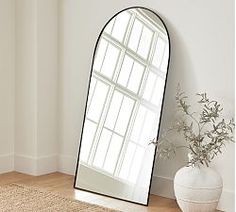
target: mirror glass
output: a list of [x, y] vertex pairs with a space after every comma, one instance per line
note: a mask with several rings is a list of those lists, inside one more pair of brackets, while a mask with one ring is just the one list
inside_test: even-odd
[[94, 54], [88, 94], [85, 112], [85, 116], [81, 136], [78, 160], [75, 181], [75, 188], [89, 191], [129, 201], [146, 205], [148, 201], [151, 179], [155, 155], [155, 146], [149, 145], [150, 141], [157, 138], [159, 130], [159, 125], [164, 95], [164, 91], [169, 60], [169, 35], [163, 22], [157, 14], [148, 9], [142, 8], [129, 8], [118, 13], [106, 24], [98, 38]]

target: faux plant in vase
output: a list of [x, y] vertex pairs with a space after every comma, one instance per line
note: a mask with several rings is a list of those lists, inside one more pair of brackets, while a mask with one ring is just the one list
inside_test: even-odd
[[[199, 107], [199, 112], [193, 112], [191, 106], [188, 102], [188, 97], [182, 92], [178, 86], [176, 97], [177, 106], [179, 118], [174, 123], [161, 137], [162, 138], [157, 141], [150, 142], [158, 146], [158, 156], [166, 158], [169, 158], [176, 153], [177, 149], [182, 148], [187, 148], [189, 153], [188, 156], [189, 160], [187, 165], [176, 172], [174, 183], [174, 190], [177, 201], [183, 212], [206, 212], [215, 211], [222, 191], [223, 184], [221, 176], [214, 169], [210, 168], [210, 163], [218, 154], [222, 153], [222, 149], [228, 142], [234, 142], [234, 133], [233, 133], [235, 125], [233, 118], [227, 121], [222, 115], [222, 106], [217, 101], [209, 99], [205, 93], [201, 93], [197, 94], [198, 99], [197, 104]], [[169, 140], [169, 134], [174, 132], [177, 133], [184, 137], [185, 145], [179, 145]]]

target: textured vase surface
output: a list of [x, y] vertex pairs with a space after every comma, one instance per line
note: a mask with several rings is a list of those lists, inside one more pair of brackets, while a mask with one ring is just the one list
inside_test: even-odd
[[222, 191], [223, 184], [222, 179], [219, 173], [217, 173], [214, 169], [207, 167], [184, 167], [177, 171], [174, 180], [174, 189], [177, 202], [179, 206], [183, 212], [211, 212], [215, 211], [219, 201]]

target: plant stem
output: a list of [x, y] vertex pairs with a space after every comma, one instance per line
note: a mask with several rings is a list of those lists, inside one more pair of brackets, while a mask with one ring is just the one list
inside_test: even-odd
[[200, 137], [200, 131], [201, 133], [200, 126], [200, 125], [196, 118], [191, 114], [187, 113], [187, 115], [189, 115], [196, 123], [198, 127], [198, 134]]

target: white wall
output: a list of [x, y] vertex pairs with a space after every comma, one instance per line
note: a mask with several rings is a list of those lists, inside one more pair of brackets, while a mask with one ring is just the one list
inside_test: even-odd
[[14, 6], [14, 0], [0, 0], [0, 173], [3, 172], [12, 171], [14, 166], [13, 162], [14, 152], [14, 97], [15, 99], [14, 90], [15, 71], [14, 66], [15, 44], [15, 26], [14, 19], [15, 21]]
[[0, 123], [0, 173], [16, 170], [21, 172], [38, 175], [56, 171], [58, 163], [58, 91], [58, 0], [0, 0], [0, 99], [0, 114], [1, 118]]
[[36, 22], [36, 1], [16, 1], [16, 81], [15, 92], [16, 90], [15, 113], [15, 140], [16, 138], [15, 147], [15, 153], [18, 155], [26, 155], [29, 157], [36, 157], [36, 135], [35, 137], [36, 128], [35, 124], [36, 120], [36, 109], [35, 104], [36, 100], [37, 72], [37, 59], [36, 50], [37, 42], [35, 22]]
[[16, 97], [15, 108], [15, 170], [35, 175], [43, 174], [57, 170], [58, 134], [57, 128], [58, 124], [58, 89], [57, 85], [58, 77], [58, 47], [57, 34], [58, 4], [57, 0], [16, 0], [16, 74], [16, 80], [15, 93]]
[[[41, 173], [45, 172], [49, 172], [57, 170], [57, 156], [59, 148], [58, 133], [58, 123], [59, 119], [58, 110], [58, 77], [59, 73], [58, 64], [58, 0], [37, 0], [37, 18], [38, 46], [37, 50], [38, 62], [37, 60], [38, 68], [38, 72], [37, 93], [38, 97], [37, 101], [38, 117], [38, 128], [37, 137], [38, 141], [37, 148], [38, 168]], [[46, 165], [50, 163], [50, 166]]]
[[[170, 67], [166, 95], [165, 108], [163, 114], [163, 118], [162, 127], [168, 126], [172, 119], [174, 112], [172, 106], [174, 102], [175, 89], [178, 82], [182, 84], [183, 89], [190, 95], [194, 94], [201, 91], [207, 91], [211, 97], [215, 98], [223, 102], [226, 109], [224, 114], [229, 117], [234, 115], [234, 18], [234, 0], [227, 0], [223, 2], [220, 0], [211, 0], [207, 1], [201, 0], [195, 1], [181, 0], [177, 1], [163, 0], [158, 1], [154, 0], [145, 1], [143, 0], [129, 0], [111, 1], [107, 0], [95, 1], [60, 0], [60, 31], [59, 35], [60, 49], [60, 83], [59, 87], [60, 91], [59, 101], [61, 106], [60, 111], [60, 155], [60, 170], [67, 173], [74, 173], [74, 161], [77, 156], [77, 152], [85, 102], [87, 85], [95, 42], [103, 26], [109, 18], [124, 7], [139, 5], [151, 8], [163, 17], [169, 31], [171, 39], [172, 50]], [[224, 180], [224, 189], [220, 208], [229, 211], [233, 211], [234, 183], [234, 163], [234, 150], [233, 145], [228, 145], [223, 155], [216, 160], [213, 165], [216, 169], [220, 171]], [[160, 160], [156, 163], [152, 188], [152, 192], [158, 194], [169, 197], [173, 197], [173, 191], [172, 182], [174, 174], [178, 168], [184, 165], [185, 153], [183, 152], [178, 155], [177, 159], [169, 161], [162, 161]]]
[[[81, 42], [83, 42], [81, 38], [83, 26], [80, 26], [82, 20], [86, 20], [81, 15], [80, 11], [82, 8], [80, 1], [66, 0], [61, 0], [59, 7], [59, 59], [60, 74], [59, 77], [59, 113], [60, 117], [59, 128], [59, 139], [60, 143], [59, 158], [59, 170], [67, 173], [74, 174], [75, 167], [81, 126], [82, 126], [82, 115], [84, 111], [85, 103], [84, 99], [86, 95], [87, 89], [88, 74], [90, 67], [90, 57], [85, 58], [83, 54], [87, 55], [92, 54], [93, 48], [85, 47], [81, 52]], [[91, 36], [87, 34], [87, 40]]]

